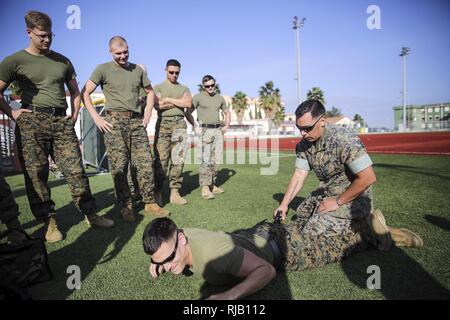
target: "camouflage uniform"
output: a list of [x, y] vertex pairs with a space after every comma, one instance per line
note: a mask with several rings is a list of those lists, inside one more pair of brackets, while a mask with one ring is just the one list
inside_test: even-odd
[[119, 206], [124, 207], [132, 203], [130, 188], [127, 180], [127, 176], [129, 172], [130, 160], [132, 170], [136, 170], [136, 177], [139, 188], [139, 192], [144, 203], [155, 203], [153, 195], [154, 190], [153, 165], [153, 158], [151, 153], [150, 146], [146, 131], [142, 124], [142, 117], [138, 116], [130, 117], [128, 114], [119, 112], [109, 113], [108, 110], [105, 120], [113, 126], [111, 131], [104, 134], [107, 153], [111, 163], [111, 172], [113, 179], [117, 202]]
[[130, 161], [129, 165], [129, 169], [127, 175], [128, 185], [130, 189], [132, 200], [133, 201], [141, 201], [142, 199], [139, 188], [139, 183], [137, 177], [137, 169]]
[[288, 224], [278, 224], [266, 222], [262, 222], [249, 229], [243, 231], [247, 233], [258, 235], [266, 239], [274, 240], [276, 244], [276, 249], [274, 250], [274, 265], [279, 271], [286, 270], [292, 271], [301, 270], [314, 267], [320, 267], [332, 262], [337, 262], [354, 253], [362, 251], [373, 245], [376, 246], [376, 240], [371, 236], [370, 232], [364, 232], [363, 227], [357, 223], [352, 224], [351, 228], [333, 236], [325, 233], [319, 234], [303, 233], [296, 222]]
[[[169, 169], [169, 184], [170, 189], [180, 189], [183, 181], [182, 172], [188, 147], [187, 140], [187, 126], [183, 116], [165, 116], [163, 117], [159, 117], [156, 124], [155, 133], [154, 149], [155, 155], [155, 189], [161, 189], [168, 169]], [[171, 162], [169, 168], [169, 159]]]
[[333, 261], [338, 261], [353, 252], [366, 248], [370, 241], [354, 230], [356, 226], [362, 226], [361, 221], [373, 210], [371, 186], [357, 198], [350, 202], [341, 206], [335, 211], [322, 214], [317, 213], [318, 206], [325, 198], [336, 197], [343, 193], [349, 186], [356, 176], [357, 173], [373, 164], [366, 152], [363, 144], [359, 138], [348, 130], [331, 125], [327, 125], [321, 138], [313, 143], [303, 140], [297, 146], [297, 152], [296, 167], [304, 170], [314, 170], [320, 182], [319, 188], [312, 192], [299, 206], [293, 219], [292, 226], [286, 227], [286, 232], [290, 236], [284, 236], [280, 243], [287, 242], [287, 244], [282, 244], [282, 251], [286, 252], [287, 260], [286, 266], [290, 269], [300, 269], [315, 266], [320, 266]]
[[[127, 176], [128, 184], [131, 192], [132, 200], [135, 201], [141, 201], [142, 199], [139, 188], [139, 182], [137, 176], [137, 168], [133, 165], [131, 161], [130, 160], [129, 167], [129, 168]], [[141, 105], [141, 113], [144, 114], [146, 105], [146, 93], [145, 91], [142, 87], [139, 94], [140, 95], [139, 100], [139, 101]]]
[[208, 128], [202, 127], [201, 142], [199, 146], [201, 150], [201, 165], [199, 171], [199, 180], [200, 186], [206, 186], [215, 185], [217, 174], [217, 164], [222, 160], [223, 142], [223, 136], [222, 132], [220, 128]]
[[88, 179], [83, 168], [79, 142], [75, 132], [72, 119], [67, 119], [62, 115], [58, 116], [43, 112], [33, 112], [31, 113], [22, 113], [16, 121], [16, 140], [19, 151], [19, 157], [24, 171], [26, 190], [32, 213], [37, 219], [44, 220], [55, 213], [55, 204], [51, 199], [51, 192], [47, 182], [49, 171], [49, 156], [52, 152], [57, 165], [60, 169], [69, 185], [75, 206], [85, 215], [96, 214], [95, 200], [92, 196]]
[[19, 215], [18, 206], [15, 201], [10, 188], [3, 175], [1, 168], [0, 169], [0, 222], [6, 224], [14, 220], [17, 220]]

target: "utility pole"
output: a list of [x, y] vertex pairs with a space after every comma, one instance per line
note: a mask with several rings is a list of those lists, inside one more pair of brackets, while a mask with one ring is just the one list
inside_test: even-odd
[[293, 28], [296, 32], [297, 55], [297, 75], [296, 79], [298, 83], [298, 105], [300, 104], [302, 100], [301, 93], [300, 70], [300, 28], [304, 26], [304, 21], [307, 19], [303, 17], [301, 21], [299, 21], [297, 16], [294, 16], [293, 24]]
[[406, 110], [406, 56], [411, 52], [410, 48], [406, 47], [402, 47], [402, 49], [399, 55], [403, 58], [403, 131], [406, 131], [407, 127], [407, 123], [406, 118], [407, 117]]

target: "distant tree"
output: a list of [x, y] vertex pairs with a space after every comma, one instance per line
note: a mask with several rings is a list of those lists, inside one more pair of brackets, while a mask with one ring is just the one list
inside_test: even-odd
[[259, 94], [260, 107], [264, 110], [266, 119], [272, 120], [275, 118], [275, 114], [281, 109], [281, 99], [280, 90], [274, 87], [274, 83], [271, 81], [265, 83], [265, 85], [260, 87]]
[[[216, 83], [215, 89], [215, 93], [217, 94], [221, 94], [221, 92], [220, 87], [218, 83]], [[202, 84], [198, 84], [198, 91], [201, 92], [205, 91], [205, 90]]]
[[328, 117], [331, 117], [342, 116], [342, 111], [340, 109], [333, 106], [331, 110], [326, 111], [325, 115]]
[[277, 111], [273, 120], [273, 123], [277, 126], [279, 126], [284, 120], [285, 114], [285, 110], [284, 106], [281, 105], [279, 110]]
[[248, 107], [247, 102], [247, 98], [246, 94], [241, 91], [239, 91], [235, 93], [235, 94], [232, 98], [232, 108], [236, 114], [237, 116], [238, 123], [241, 124], [245, 113]]
[[365, 125], [364, 119], [363, 119], [361, 115], [357, 114], [355, 114], [353, 120], [355, 122], [359, 124], [360, 124], [361, 127], [364, 127]]
[[325, 105], [324, 92], [318, 87], [314, 87], [307, 92], [307, 99], [310, 100], [316, 100], [320, 101], [323, 105]]

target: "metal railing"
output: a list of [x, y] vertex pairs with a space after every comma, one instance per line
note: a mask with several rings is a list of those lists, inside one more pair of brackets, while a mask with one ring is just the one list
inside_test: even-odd
[[14, 132], [15, 128], [15, 122], [11, 119], [4, 113], [0, 112], [0, 165], [4, 171], [10, 171], [14, 169], [14, 162], [15, 150], [14, 146], [15, 142], [15, 136]]

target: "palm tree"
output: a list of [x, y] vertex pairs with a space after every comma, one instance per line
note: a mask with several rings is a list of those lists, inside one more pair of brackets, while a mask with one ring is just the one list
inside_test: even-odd
[[310, 100], [316, 100], [320, 101], [323, 105], [325, 105], [324, 92], [318, 87], [314, 87], [308, 91], [307, 95], [307, 99]]
[[282, 105], [281, 107], [276, 113], [273, 122], [276, 126], [278, 126], [284, 121], [285, 113], [285, 109]]
[[[217, 94], [221, 94], [221, 92], [220, 87], [218, 83], [216, 83], [215, 88], [215, 93]], [[198, 84], [198, 92], [200, 92], [200, 93], [205, 91], [205, 90], [202, 84]]]
[[282, 110], [281, 97], [279, 89], [274, 87], [274, 83], [271, 81], [268, 82], [266, 82], [264, 86], [260, 87], [259, 94], [259, 103], [265, 113], [265, 117], [269, 120], [269, 131], [273, 130], [272, 129], [272, 122], [276, 117], [278, 118], [280, 117], [280, 113], [285, 114]]
[[342, 111], [340, 109], [333, 106], [331, 110], [325, 112], [326, 117], [331, 117], [342, 116]]
[[353, 120], [354, 122], [358, 123], [361, 127], [365, 127], [366, 125], [364, 120], [362, 116], [358, 114], [355, 114]]
[[246, 110], [247, 110], [248, 106], [247, 102], [247, 98], [246, 94], [241, 91], [239, 91], [235, 93], [235, 94], [232, 98], [232, 108], [235, 112], [237, 116], [238, 123], [241, 124]]
[[281, 99], [280, 90], [274, 87], [273, 81], [268, 81], [264, 86], [260, 87], [259, 93], [259, 97], [260, 105], [265, 112], [266, 119], [272, 120], [275, 118], [275, 114], [281, 109]]

